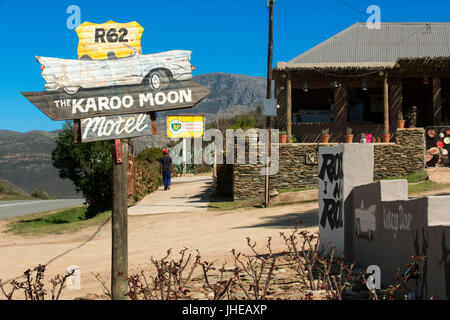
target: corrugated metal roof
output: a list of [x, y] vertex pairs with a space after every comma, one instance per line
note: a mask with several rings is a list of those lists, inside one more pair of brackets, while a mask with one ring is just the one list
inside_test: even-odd
[[353, 25], [295, 58], [286, 63], [279, 63], [276, 68], [321, 67], [332, 65], [346, 67], [344, 66], [361, 65], [379, 67], [383, 65], [387, 67], [395, 65], [396, 61], [401, 58], [444, 57], [450, 57], [450, 45], [449, 41], [450, 31], [450, 23], [427, 23], [381, 23], [381, 29], [369, 29], [365, 23], [357, 23]]

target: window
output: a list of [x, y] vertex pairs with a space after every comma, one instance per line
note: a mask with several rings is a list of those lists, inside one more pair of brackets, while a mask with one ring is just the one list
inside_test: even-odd
[[365, 91], [361, 88], [348, 88], [348, 100], [349, 104], [348, 117], [348, 121], [351, 123], [383, 123], [384, 115], [384, 99], [383, 88], [367, 88]]
[[292, 110], [293, 114], [292, 121], [299, 123], [327, 123], [332, 122], [334, 117], [333, 98], [333, 92], [328, 88], [322, 88], [318, 89], [309, 89], [306, 91], [302, 89], [292, 89]]

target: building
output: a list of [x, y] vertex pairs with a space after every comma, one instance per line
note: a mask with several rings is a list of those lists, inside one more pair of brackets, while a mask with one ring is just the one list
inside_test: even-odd
[[272, 73], [276, 84], [276, 94], [278, 106], [277, 125], [281, 130], [286, 130], [290, 142], [291, 136], [296, 137], [298, 142], [317, 142], [323, 129], [329, 128], [330, 134], [330, 142], [345, 142], [346, 128], [351, 127], [357, 142], [361, 133], [368, 133], [380, 137], [386, 129], [394, 137], [396, 126], [399, 110], [408, 122], [408, 113], [413, 105], [418, 107], [416, 126], [450, 125], [450, 23], [381, 23], [381, 29], [369, 29], [365, 23], [357, 23], [286, 63], [278, 62]]

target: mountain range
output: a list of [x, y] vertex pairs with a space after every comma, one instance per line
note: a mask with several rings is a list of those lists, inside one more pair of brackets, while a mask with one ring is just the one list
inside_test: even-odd
[[[43, 131], [31, 131], [24, 133], [5, 130], [0, 130], [0, 179], [18, 187], [30, 193], [36, 189], [40, 189], [59, 198], [79, 198], [71, 181], [59, 178], [58, 170], [52, 166], [51, 154], [56, 145], [55, 140], [59, 130], [49, 132]], [[135, 138], [135, 150], [139, 152], [147, 147], [161, 147], [167, 145], [165, 116], [169, 114], [204, 114], [206, 123], [211, 122], [218, 118], [229, 118], [235, 115], [249, 112], [254, 110], [259, 101], [265, 97], [266, 85], [266, 79], [261, 77], [253, 77], [244, 75], [221, 73], [210, 73], [193, 77], [194, 81], [210, 89], [211, 94], [191, 109], [179, 110], [157, 113], [157, 119], [158, 135]]]

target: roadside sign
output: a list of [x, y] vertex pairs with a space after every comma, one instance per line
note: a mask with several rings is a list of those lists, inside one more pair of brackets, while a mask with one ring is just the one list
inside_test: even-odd
[[21, 92], [25, 97], [45, 114], [53, 120], [67, 120], [135, 113], [162, 111], [177, 109], [190, 108], [206, 97], [210, 92], [210, 90], [192, 81], [181, 81], [171, 84], [165, 90], [155, 91], [145, 85], [129, 86], [118, 86], [87, 90], [80, 91], [75, 94], [69, 94], [63, 91], [51, 92], [47, 91], [35, 92]]
[[204, 133], [204, 115], [175, 115], [173, 116], [167, 116], [166, 120], [167, 126], [167, 138], [193, 138], [202, 137]]
[[152, 135], [152, 128], [150, 114], [146, 113], [141, 113], [137, 114], [132, 114], [104, 117], [98, 117], [83, 119], [81, 121], [81, 141], [85, 142], [118, 139], [148, 135]]
[[261, 112], [262, 116], [267, 116], [276, 117], [277, 115], [277, 100], [275, 99], [265, 99], [261, 101]]
[[[84, 23], [75, 30], [79, 37], [78, 54], [79, 60], [37, 56], [36, 60], [40, 63], [46, 91], [21, 93], [52, 120], [74, 120], [75, 142], [85, 142], [103, 140], [114, 140], [114, 148], [112, 148], [112, 186], [113, 192], [112, 223], [111, 299], [126, 299], [128, 267], [127, 195], [128, 143], [121, 143], [121, 138], [129, 138], [156, 133], [156, 116], [154, 112], [192, 107], [208, 95], [210, 90], [192, 81], [192, 72], [195, 68], [191, 65], [190, 60], [192, 52], [188, 50], [175, 50], [152, 54], [142, 54], [140, 40], [144, 29], [136, 22], [121, 24], [110, 21], [103, 24]], [[204, 116], [196, 117], [186, 120], [182, 126], [173, 125], [174, 129], [181, 129], [190, 136], [203, 136]], [[117, 275], [123, 274], [124, 278]]]
[[[144, 30], [136, 21], [127, 23], [117, 23], [111, 20], [102, 24], [96, 24], [88, 22], [85, 22], [75, 29], [79, 39], [78, 50], [78, 59], [108, 59], [108, 57], [112, 57], [123, 58], [131, 55], [135, 52], [130, 48], [134, 48], [138, 52], [142, 52], [140, 39]], [[129, 47], [125, 46], [126, 43]]]

